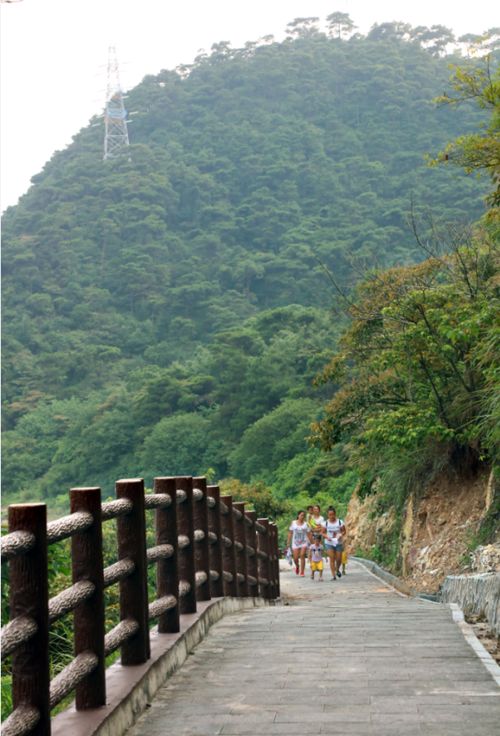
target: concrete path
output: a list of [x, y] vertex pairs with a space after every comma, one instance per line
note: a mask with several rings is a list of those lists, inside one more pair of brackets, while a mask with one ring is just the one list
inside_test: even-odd
[[321, 584], [287, 570], [282, 573], [282, 586], [291, 604], [229, 615], [215, 625], [180, 670], [162, 687], [150, 707], [129, 732], [127, 736], [207, 736], [212, 733], [227, 736], [258, 736], [266, 734], [336, 734], [367, 736], [500, 736], [500, 689], [463, 637], [447, 606], [400, 596], [357, 563], [349, 563], [347, 576], [332, 582], [329, 573]]

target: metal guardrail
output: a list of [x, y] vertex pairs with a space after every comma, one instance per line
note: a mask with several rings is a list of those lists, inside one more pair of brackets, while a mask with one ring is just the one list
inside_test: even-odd
[[[181, 626], [180, 614], [196, 612], [197, 602], [224, 596], [259, 596], [270, 600], [279, 596], [277, 529], [268, 519], [257, 519], [255, 512], [246, 511], [243, 502], [234, 503], [231, 496], [221, 496], [218, 485], [208, 486], [204, 477], [160, 477], [155, 479], [153, 493], [145, 494], [143, 479], [124, 479], [116, 482], [116, 500], [102, 503], [100, 488], [75, 488], [70, 491], [71, 514], [48, 523], [45, 503], [15, 504], [8, 508], [9, 532], [1, 540], [2, 562], [9, 561], [11, 621], [2, 628], [2, 657], [12, 656], [12, 684], [13, 712], [2, 725], [3, 736], [23, 736], [36, 728], [37, 736], [50, 736], [50, 710], [70, 693], [75, 692], [77, 711], [103, 706], [106, 701], [105, 657], [120, 647], [122, 666], [142, 664], [150, 657], [149, 621], [157, 618], [159, 634], [178, 632]], [[50, 682], [49, 624], [74, 611], [75, 659]], [[52, 598], [48, 597], [47, 545], [71, 537], [73, 585]], [[105, 627], [104, 589], [119, 583], [121, 622], [106, 634]], [[102, 545], [102, 522], [117, 519], [117, 561], [104, 568]], [[154, 547], [146, 548], [145, 510], [155, 511], [156, 538]], [[147, 567], [156, 564], [156, 599], [149, 602], [147, 592]]]

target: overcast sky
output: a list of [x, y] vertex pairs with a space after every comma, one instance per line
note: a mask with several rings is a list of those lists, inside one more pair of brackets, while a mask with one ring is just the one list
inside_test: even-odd
[[363, 33], [375, 23], [399, 20], [418, 25], [444, 24], [457, 34], [480, 33], [500, 24], [493, 0], [462, 3], [452, 0], [328, 0], [161, 0], [21, 0], [0, 5], [1, 76], [0, 80], [1, 110], [1, 210], [16, 202], [29, 186], [31, 176], [39, 172], [52, 153], [69, 145], [72, 136], [104, 107], [107, 53], [109, 45], [116, 45], [121, 70], [122, 86], [127, 89], [137, 84], [144, 76], [191, 62], [199, 49], [209, 50], [214, 42], [225, 40], [236, 46], [269, 34], [282, 38], [285, 25], [296, 17], [317, 16], [323, 19], [333, 11], [347, 12]]

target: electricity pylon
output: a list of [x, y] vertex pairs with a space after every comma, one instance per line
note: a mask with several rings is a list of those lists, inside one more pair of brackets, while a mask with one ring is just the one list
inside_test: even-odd
[[104, 150], [104, 160], [118, 156], [123, 150], [129, 146], [129, 141], [127, 125], [127, 113], [124, 106], [124, 96], [121, 89], [119, 77], [119, 70], [115, 47], [109, 47], [107, 73], [107, 87], [106, 102], [104, 114], [105, 127]]

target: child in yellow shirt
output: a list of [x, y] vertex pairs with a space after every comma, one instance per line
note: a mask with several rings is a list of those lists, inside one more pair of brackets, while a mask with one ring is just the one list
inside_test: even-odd
[[319, 581], [323, 582], [323, 547], [321, 537], [319, 534], [313, 534], [313, 541], [309, 548], [311, 557], [310, 559], [311, 573], [311, 579], [315, 580], [315, 572], [319, 571]]

